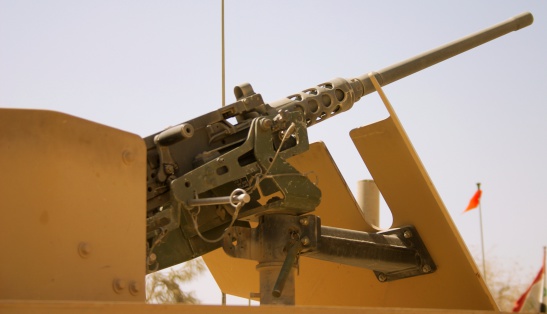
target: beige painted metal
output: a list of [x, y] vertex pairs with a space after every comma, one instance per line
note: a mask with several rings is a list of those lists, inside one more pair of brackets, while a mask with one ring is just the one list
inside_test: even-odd
[[[0, 196], [0, 246], [2, 250], [0, 261], [0, 300], [92, 300], [115, 301], [144, 301], [145, 253], [145, 213], [146, 209], [145, 182], [145, 148], [143, 140], [138, 136], [64, 114], [48, 111], [7, 109], [0, 109]], [[33, 311], [26, 306], [21, 311]], [[7, 307], [15, 312], [17, 308]], [[41, 313], [48, 308], [40, 308]]]
[[401, 287], [414, 290], [418, 287], [429, 287], [431, 299], [440, 302], [439, 308], [462, 308], [492, 310], [498, 309], [441, 199], [411, 143], [395, 112], [374, 76], [370, 74], [371, 79], [390, 115], [387, 119], [367, 126], [352, 130], [349, 134], [390, 209], [393, 216], [393, 227], [412, 224], [416, 227], [438, 268], [435, 274], [419, 277], [426, 282], [411, 286], [405, 281], [401, 281]]
[[[264, 306], [252, 306], [248, 307], [238, 306], [203, 306], [179, 304], [162, 304], [164, 305], [119, 302], [8, 302], [0, 300], [0, 313], [16, 313], [20, 314], [31, 313], [55, 314], [74, 313], [101, 313], [105, 314], [112, 313], [121, 313], [144, 314], [152, 313], [157, 314], [177, 314], [184, 313], [207, 314], [240, 313], [238, 314], [275, 314], [279, 313], [304, 314], [326, 314], [330, 313], [343, 314], [454, 314], [463, 314], [478, 313], [464, 310], [425, 309], [411, 309], [367, 308], [345, 307], [306, 307], [298, 306], [294, 307]], [[495, 312], [479, 312], [485, 314]]]

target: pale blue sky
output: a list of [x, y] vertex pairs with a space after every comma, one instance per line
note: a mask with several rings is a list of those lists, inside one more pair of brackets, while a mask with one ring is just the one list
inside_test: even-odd
[[[547, 151], [547, 2], [543, 1], [278, 1], [232, 1], [226, 0], [226, 75], [227, 104], [235, 100], [231, 91], [236, 84], [249, 81], [268, 103], [335, 77], [354, 77], [389, 65], [527, 11], [534, 13], [535, 21], [532, 26], [499, 39], [386, 87], [386, 92], [467, 245], [477, 254], [480, 249], [478, 211], [461, 214], [476, 189], [475, 182], [482, 182], [484, 231], [487, 259], [492, 256], [507, 265], [517, 262], [522, 266], [521, 278], [532, 278], [540, 266], [543, 246], [547, 244], [547, 190], [545, 186]], [[221, 104], [220, 1], [0, 1], [0, 107], [49, 109], [64, 112], [144, 136], [218, 108]], [[369, 95], [356, 104], [351, 111], [310, 128], [311, 139], [325, 141], [349, 185], [369, 176], [348, 135], [351, 129], [385, 117], [378, 95]]]

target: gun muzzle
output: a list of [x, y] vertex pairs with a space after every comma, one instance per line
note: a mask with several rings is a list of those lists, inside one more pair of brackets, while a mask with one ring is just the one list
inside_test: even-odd
[[[398, 80], [436, 64], [502, 36], [533, 24], [533, 14], [526, 12], [485, 29], [431, 50], [380, 70], [374, 74], [381, 86], [384, 86]], [[356, 78], [363, 84], [364, 89], [361, 97], [375, 91], [367, 73]]]

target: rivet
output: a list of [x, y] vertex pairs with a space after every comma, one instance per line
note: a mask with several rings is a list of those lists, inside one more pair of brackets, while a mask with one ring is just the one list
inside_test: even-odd
[[306, 236], [302, 238], [301, 241], [302, 245], [306, 246], [310, 244], [310, 240], [309, 237]]
[[310, 223], [309, 222], [308, 217], [301, 217], [299, 221], [301, 225], [306, 226]]
[[124, 280], [120, 279], [114, 279], [113, 282], [113, 289], [116, 293], [120, 293], [127, 288], [127, 284]]
[[79, 255], [83, 258], [87, 258], [90, 254], [92, 250], [91, 246], [89, 243], [85, 242], [80, 242], [78, 246], [78, 251]]
[[129, 285], [129, 291], [132, 295], [136, 295], [140, 292], [140, 288], [139, 284], [135, 281], [131, 281]]
[[423, 273], [427, 273], [431, 272], [432, 269], [431, 269], [430, 265], [426, 264], [422, 266], [422, 271]]
[[134, 154], [130, 151], [128, 150], [124, 150], [122, 154], [122, 159], [124, 163], [128, 165], [134, 162], [135, 158]]

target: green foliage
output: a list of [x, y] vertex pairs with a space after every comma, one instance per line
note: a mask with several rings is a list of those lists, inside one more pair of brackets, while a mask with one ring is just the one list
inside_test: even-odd
[[199, 304], [199, 300], [195, 298], [193, 291], [188, 292], [181, 290], [181, 285], [190, 281], [205, 270], [205, 264], [201, 258], [196, 258], [196, 259], [147, 275], [146, 280], [146, 303], [174, 303]]

